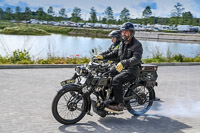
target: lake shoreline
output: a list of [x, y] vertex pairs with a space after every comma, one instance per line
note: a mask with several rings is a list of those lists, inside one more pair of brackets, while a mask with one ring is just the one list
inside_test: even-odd
[[[145, 41], [149, 41], [164, 42], [179, 43], [191, 43], [200, 44], [200, 40], [198, 39], [200, 39], [198, 36], [197, 39], [192, 39], [182, 38], [182, 37], [174, 39], [175, 38], [171, 38], [171, 36], [166, 36], [169, 38], [164, 37], [166, 38], [156, 38], [152, 36], [153, 37], [149, 36], [151, 37], [147, 36], [149, 37], [143, 37], [143, 34], [142, 37], [140, 33], [140, 35], [135, 34], [135, 38], [139, 40]], [[110, 39], [110, 37], [104, 37], [106, 36], [102, 37], [86, 36], [82, 34], [83, 35], [72, 34], [74, 35], [68, 34], [52, 33], [50, 34], [54, 34], [63, 35], [74, 37], [84, 37], [95, 38]], [[47, 36], [45, 35], [26, 35], [29, 36]], [[0, 32], [0, 35], [13, 35], [11, 34], [5, 34]], [[22, 35], [17, 35], [20, 36]], [[0, 30], [1, 32], [1, 28]]]
[[[52, 33], [65, 35], [72, 36], [90, 37], [93, 38], [111, 38], [107, 35], [113, 30], [118, 30], [116, 29], [106, 29], [88, 28], [83, 28], [60, 26], [45, 25], [33, 24], [28, 24], [28, 26], [41, 29], [47, 32], [52, 34]], [[155, 40], [178, 41], [200, 41], [200, 34], [196, 33], [177, 33], [165, 32], [147, 31], [137, 31], [136, 29], [135, 36], [136, 38], [141, 39], [149, 40], [153, 39]], [[7, 23], [6, 25], [1, 27], [2, 29], [6, 27], [21, 26], [27, 26], [24, 24]]]
[[180, 33], [172, 33], [156, 32], [148, 32], [140, 31], [136, 31], [135, 36], [136, 38], [141, 39], [152, 40], [150, 39], [157, 40], [164, 40], [168, 41], [167, 40], [171, 41], [175, 40], [176, 41], [190, 41], [188, 42], [192, 41], [196, 42], [200, 41], [200, 34], [196, 34]]
[[[41, 59], [45, 59], [50, 56], [51, 57], [70, 57], [68, 58], [76, 57], [76, 55], [79, 55], [79, 57], [91, 57], [91, 49], [95, 49], [96, 53], [96, 54], [105, 50], [111, 45], [111, 39], [105, 39], [85, 37], [75, 37], [59, 34], [53, 34], [46, 36], [41, 36], [13, 35], [5, 35], [1, 34], [0, 37], [0, 52], [1, 52], [0, 56], [4, 56], [11, 55], [14, 50], [21, 50], [26, 49], [24, 50], [30, 51], [30, 56], [35, 59], [39, 58]], [[200, 52], [200, 41], [198, 42], [192, 42], [186, 43], [182, 41], [180, 42], [176, 40], [176, 44], [174, 40], [170, 41], [152, 39], [136, 38], [142, 43], [144, 52], [143, 57], [145, 59], [157, 56], [157, 54], [160, 58], [160, 56], [164, 57], [182, 54], [182, 55], [186, 57], [193, 58], [200, 55], [199, 50]]]

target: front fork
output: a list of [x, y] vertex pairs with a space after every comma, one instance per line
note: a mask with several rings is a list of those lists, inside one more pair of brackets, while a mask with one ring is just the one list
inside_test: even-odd
[[[91, 100], [90, 96], [92, 92], [91, 88], [88, 92], [84, 93], [83, 92], [83, 97], [86, 97], [87, 103], [86, 108], [86, 112], [87, 114], [92, 116], [91, 112], [90, 114], [91, 108]], [[83, 89], [83, 88], [82, 87], [82, 89]]]

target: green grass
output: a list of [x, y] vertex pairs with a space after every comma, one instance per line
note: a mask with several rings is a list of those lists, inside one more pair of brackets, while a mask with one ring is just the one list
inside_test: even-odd
[[[0, 29], [3, 29], [3, 31], [1, 31], [1, 33], [6, 34], [26, 35], [45, 35], [51, 33], [61, 34], [73, 36], [83, 36], [87, 37], [102, 38], [108, 38], [108, 34], [112, 31], [110, 30], [92, 29], [83, 28], [85, 29], [69, 27], [61, 26], [46, 25], [34, 24], [26, 24], [28, 25], [21, 23], [12, 23], [8, 21], [0, 21]], [[37, 31], [39, 30], [30, 29], [30, 26], [32, 28], [39, 29], [43, 30], [43, 32]], [[26, 31], [25, 33], [24, 31], [24, 27], [28, 27]], [[22, 30], [17, 29], [16, 27], [22, 27]]]
[[83, 28], [85, 29], [76, 28], [68, 27], [60, 26], [44, 25], [37, 25], [31, 24], [32, 27], [36, 27], [40, 29], [42, 29], [50, 33], [55, 33], [67, 35], [75, 36], [79, 36], [94, 37], [101, 38], [105, 38], [109, 37], [107, 36], [110, 32], [112, 30], [104, 31], [106, 30], [92, 29]]
[[81, 57], [71, 57], [73, 58], [65, 57], [49, 57], [51, 58], [43, 59], [37, 59], [35, 62], [35, 64], [80, 64], [89, 63], [90, 61], [90, 59], [85, 57], [79, 58]]
[[0, 54], [0, 64], [80, 64], [89, 63], [90, 61], [90, 59], [85, 57], [79, 57], [79, 55], [68, 57], [53, 57], [49, 55], [50, 56], [46, 59], [41, 59], [39, 58], [35, 60], [31, 59], [29, 52], [25, 50], [15, 50], [12, 54], [11, 56], [6, 56], [2, 57]]
[[12, 27], [7, 27], [2, 30], [1, 33], [5, 34], [20, 35], [50, 35], [49, 33], [41, 29], [35, 28], [36, 27], [24, 26], [16, 26]]
[[[35, 60], [31, 59], [29, 52], [28, 52], [25, 50], [15, 50], [11, 56], [6, 56], [2, 57], [0, 54], [0, 64], [80, 64], [89, 63], [90, 61], [90, 59], [86, 57], [79, 57], [79, 55], [68, 57], [54, 57], [50, 56], [46, 59], [39, 59], [39, 58]], [[195, 58], [191, 58], [185, 57], [184, 56], [180, 54], [178, 55], [174, 55], [171, 57], [162, 57], [162, 55], [160, 54], [158, 54], [153, 57], [154, 58], [143, 59], [142, 61], [145, 63], [161, 63], [178, 62], [200, 62], [200, 56], [196, 56]]]
[[0, 56], [0, 64], [80, 64], [89, 63], [90, 61], [90, 59], [85, 57], [75, 57], [71, 58], [65, 57], [53, 57], [45, 59], [30, 60], [26, 59], [15, 61], [13, 61], [11, 57], [6, 56], [4, 57]]
[[[33, 27], [39, 29], [41, 29], [49, 33], [54, 33], [67, 35], [74, 36], [81, 36], [97, 38], [108, 38], [108, 34], [112, 31], [110, 30], [106, 30], [98, 29], [92, 28], [94, 29], [82, 28], [84, 29], [78, 28], [69, 27], [63, 26], [56, 26], [50, 25], [32, 24], [27, 24], [29, 27]], [[9, 21], [0, 21], [0, 29], [5, 29], [3, 28], [10, 27], [21, 26], [23, 27], [27, 25], [22, 23], [12, 23]], [[167, 33], [179, 33], [176, 31], [162, 31], [160, 32]], [[13, 32], [12, 34], [16, 34], [19, 35], [19, 34], [23, 35], [26, 34], [22, 32], [22, 33]], [[35, 34], [28, 33], [25, 35], [37, 35], [37, 33]], [[148, 30], [145, 32], [157, 32], [155, 31], [148, 31]], [[177, 35], [176, 34], [172, 34], [171, 36], [175, 36]], [[188, 36], [190, 35], [182, 35], [181, 36]], [[200, 30], [198, 33], [200, 34]], [[180, 36], [180, 35], [178, 35], [176, 36]], [[192, 36], [194, 36], [193, 34]]]
[[9, 21], [0, 21], [0, 29], [5, 29], [3, 28], [16, 26], [18, 25], [16, 23], [12, 23]]
[[193, 58], [185, 57], [183, 55], [179, 54], [180, 55], [174, 55], [171, 57], [164, 57], [160, 56], [146, 59], [141, 60], [145, 63], [170, 63], [174, 62], [178, 63], [183, 62], [200, 62], [200, 56], [197, 56]]

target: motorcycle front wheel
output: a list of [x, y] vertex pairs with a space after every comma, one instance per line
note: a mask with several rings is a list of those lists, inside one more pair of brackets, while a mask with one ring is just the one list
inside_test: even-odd
[[83, 96], [80, 88], [72, 87], [74, 88], [66, 88], [59, 91], [55, 97], [52, 103], [52, 113], [55, 119], [59, 122], [66, 125], [71, 124], [77, 123], [79, 121], [85, 116], [87, 108], [87, 99], [84, 97]]
[[127, 110], [132, 114], [136, 116], [139, 116], [145, 114], [151, 107], [153, 103], [153, 100], [155, 95], [153, 89], [153, 88], [143, 86], [139, 86], [133, 90], [134, 92], [133, 94], [133, 92], [129, 95], [135, 95], [136, 98], [130, 99], [126, 104]]

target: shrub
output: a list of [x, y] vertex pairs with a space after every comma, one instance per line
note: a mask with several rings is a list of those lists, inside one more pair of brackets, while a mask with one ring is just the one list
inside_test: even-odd
[[14, 51], [12, 56], [10, 58], [11, 63], [15, 63], [14, 64], [21, 61], [26, 60], [27, 61], [31, 61], [30, 55], [28, 51], [25, 50], [25, 49], [21, 51], [19, 49]]
[[50, 61], [49, 60], [39, 59], [35, 62], [38, 64], [50, 64]]
[[200, 57], [199, 56], [194, 58], [194, 62], [200, 62]]
[[21, 60], [23, 61], [19, 61], [15, 64], [35, 64], [35, 62], [34, 61], [26, 60]]
[[184, 58], [185, 57], [181, 54], [177, 55], [173, 55], [175, 56], [173, 57], [176, 61], [181, 62], [183, 62]]
[[90, 61], [90, 59], [86, 57], [84, 57], [80, 59], [80, 63], [82, 64], [91, 62]]
[[185, 58], [184, 57], [183, 62], [194, 62], [194, 58]]
[[10, 60], [8, 56], [2, 57], [0, 54], [0, 64], [9, 64], [10, 62]]

